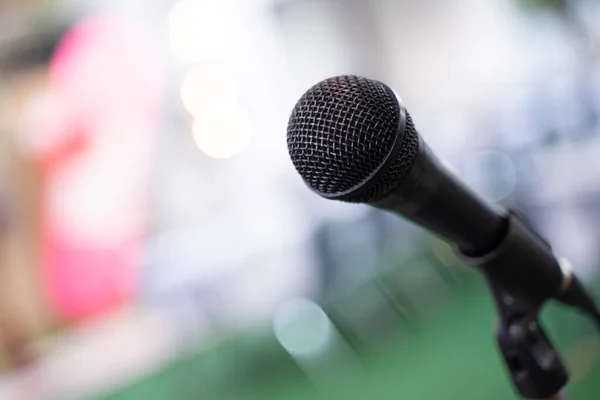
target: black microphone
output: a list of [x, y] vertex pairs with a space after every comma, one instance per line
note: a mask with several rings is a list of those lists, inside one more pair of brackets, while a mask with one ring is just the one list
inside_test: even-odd
[[429, 230], [451, 242], [464, 260], [481, 267], [490, 281], [537, 307], [551, 297], [597, 316], [594, 301], [574, 275], [552, 253], [550, 246], [515, 213], [499, 210], [493, 205], [485, 201], [448, 170], [430, 150], [416, 130], [410, 116], [394, 91], [383, 83], [357, 76], [338, 76], [320, 82], [307, 91], [297, 103], [290, 117], [287, 132], [288, 151], [294, 166], [310, 189], [324, 198], [354, 203], [365, 203], [401, 216]]

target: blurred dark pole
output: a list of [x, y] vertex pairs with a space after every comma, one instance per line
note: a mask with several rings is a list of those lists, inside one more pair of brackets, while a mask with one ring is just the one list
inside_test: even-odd
[[[42, 23], [34, 24], [25, 17], [12, 20], [13, 25], [0, 27], [0, 75], [3, 79], [1, 121], [5, 158], [1, 173], [3, 178], [0, 196], [0, 348], [10, 369], [24, 368], [35, 360], [35, 356], [30, 350], [30, 345], [48, 326], [48, 315], [43, 302], [43, 294], [39, 285], [39, 257], [40, 229], [39, 220], [41, 188], [37, 163], [29, 158], [27, 154], [19, 150], [17, 137], [20, 133], [21, 117], [31, 98], [44, 90], [48, 81], [47, 66], [55, 45], [64, 30], [63, 26]], [[16, 24], [23, 28], [14, 30]]]
[[[4, 299], [0, 294], [0, 347], [3, 351], [9, 368], [19, 368], [27, 366], [33, 361], [33, 357], [27, 350], [29, 342], [28, 330], [22, 325], [14, 311], [10, 309], [14, 304], [8, 299]], [[8, 203], [6, 194], [0, 193], [0, 276], [6, 278], [7, 268], [7, 256], [11, 251], [10, 247], [11, 245], [10, 220]]]

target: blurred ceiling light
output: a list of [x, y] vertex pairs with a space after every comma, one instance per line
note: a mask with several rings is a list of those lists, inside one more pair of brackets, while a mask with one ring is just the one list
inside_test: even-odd
[[194, 141], [198, 148], [210, 157], [218, 159], [228, 159], [242, 152], [249, 143], [252, 135], [252, 124], [248, 113], [242, 108], [238, 106], [230, 107], [206, 106], [196, 114], [192, 129]]
[[212, 105], [217, 104], [223, 105], [223, 107], [229, 107], [237, 104], [238, 100], [235, 80], [231, 73], [219, 65], [211, 65], [209, 66], [197, 66], [189, 70], [182, 82], [180, 92], [181, 97], [183, 104], [187, 111], [194, 115], [200, 114], [202, 108]]
[[174, 5], [168, 17], [169, 45], [177, 56], [185, 62], [195, 62], [201, 60], [221, 58], [231, 34], [231, 25], [225, 18], [226, 12], [224, 12], [222, 2], [214, 0], [182, 0]]
[[277, 339], [280, 343], [292, 356], [311, 357], [321, 354], [327, 347], [332, 337], [333, 332], [332, 325], [328, 317], [322, 309], [315, 303], [309, 300], [303, 299], [295, 299], [282, 305], [274, 317], [274, 332]]

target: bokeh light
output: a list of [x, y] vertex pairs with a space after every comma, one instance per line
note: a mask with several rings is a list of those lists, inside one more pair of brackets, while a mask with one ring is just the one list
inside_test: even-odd
[[303, 299], [297, 299], [284, 303], [277, 312], [274, 319], [274, 331], [277, 339], [280, 343], [288, 352], [294, 356], [303, 357], [312, 357], [321, 354], [327, 347], [331, 339], [333, 329], [330, 320], [322, 309], [315, 303], [309, 300]]
[[194, 121], [192, 129], [194, 142], [199, 149], [212, 158], [221, 159], [228, 159], [240, 153], [246, 148], [250, 141], [252, 134], [252, 122], [246, 110], [240, 107], [233, 107], [226, 109], [218, 107], [208, 107], [198, 112]]
[[220, 106], [226, 108], [238, 105], [238, 97], [235, 79], [231, 73], [222, 65], [213, 64], [195, 66], [189, 70], [182, 81], [180, 93], [183, 104], [187, 111], [193, 115], [199, 114], [203, 107], [211, 107]]

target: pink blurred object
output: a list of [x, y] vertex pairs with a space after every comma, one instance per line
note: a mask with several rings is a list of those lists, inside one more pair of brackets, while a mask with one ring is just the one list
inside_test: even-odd
[[52, 103], [36, 124], [35, 135], [46, 138], [44, 145], [33, 151], [43, 168], [42, 252], [44, 285], [50, 304], [60, 319], [75, 322], [129, 302], [135, 294], [139, 278], [140, 250], [149, 208], [147, 201], [147, 176], [160, 116], [160, 97], [163, 83], [160, 57], [154, 49], [152, 38], [132, 22], [115, 16], [102, 15], [88, 18], [74, 25], [59, 44], [50, 65]]
[[56, 90], [66, 100], [78, 117], [89, 123], [105, 117], [114, 118], [118, 116], [125, 118], [131, 113], [141, 113], [150, 117], [156, 117], [159, 110], [160, 94], [162, 87], [162, 70], [160, 60], [151, 37], [132, 22], [113, 16], [94, 16], [81, 21], [65, 34], [56, 50], [50, 65], [51, 76]]

